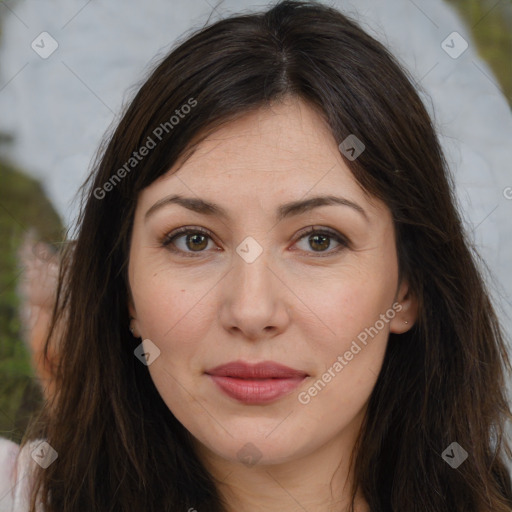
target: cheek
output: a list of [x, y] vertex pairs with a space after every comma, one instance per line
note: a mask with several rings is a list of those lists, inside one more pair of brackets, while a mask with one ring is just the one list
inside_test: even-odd
[[[384, 358], [389, 332], [389, 318], [395, 312], [392, 308], [394, 288], [377, 286], [375, 281], [370, 280], [361, 287], [361, 281], [350, 283], [346, 281], [344, 287], [333, 286], [328, 295], [329, 300], [323, 301], [319, 314], [322, 322], [317, 321], [309, 330], [305, 337], [309, 344], [308, 351], [316, 356], [315, 370], [306, 386], [302, 389], [296, 398], [302, 413], [303, 426], [310, 431], [326, 430], [322, 435], [334, 434], [344, 425], [348, 425], [361, 412], [373, 390]], [[320, 336], [315, 326], [328, 334]], [[386, 320], [380, 320], [382, 314]]]
[[[177, 339], [181, 340], [186, 343], [188, 339], [196, 337], [204, 319], [204, 307], [199, 297], [187, 288], [163, 279], [157, 280], [147, 283], [144, 290], [134, 296], [137, 312], [137, 317], [142, 336], [149, 338], [157, 344], [167, 345]], [[185, 332], [189, 335], [184, 338]]]
[[199, 356], [204, 353], [203, 347], [213, 320], [214, 310], [209, 304], [210, 296], [214, 295], [210, 281], [206, 279], [191, 279], [189, 274], [182, 272], [180, 278], [176, 278], [176, 272], [151, 270], [146, 272], [146, 278], [136, 280], [132, 292], [137, 314], [137, 322], [142, 339], [149, 339], [160, 349], [160, 356], [157, 364], [149, 366], [152, 374], [162, 366], [173, 375], [188, 379], [187, 372], [193, 371], [200, 366]]
[[204, 294], [194, 292], [178, 281], [164, 278], [159, 274], [147, 280], [133, 295], [136, 307], [138, 324], [142, 339], [150, 339], [160, 350], [159, 356], [147, 368], [160, 395], [168, 407], [179, 420], [188, 424], [191, 415], [201, 415], [201, 410], [198, 406], [194, 397], [194, 382], [200, 367], [199, 355], [203, 353], [200, 345], [206, 338], [210, 321], [206, 317], [207, 313], [201, 298]]
[[129, 274], [131, 290], [136, 312], [137, 324], [142, 336], [155, 342], [166, 338], [166, 333], [170, 332], [177, 323], [186, 316], [187, 312], [193, 308], [194, 300], [193, 294], [189, 293], [190, 283], [186, 272], [181, 272], [177, 269], [172, 269], [169, 264], [165, 262], [165, 258], [161, 250], [155, 251], [142, 248], [134, 248], [130, 260]]
[[[329, 352], [342, 350], [349, 346], [352, 340], [376, 323], [379, 319], [381, 314], [385, 314], [392, 306], [396, 287], [394, 272], [389, 269], [385, 272], [380, 272], [375, 268], [353, 268], [343, 269], [337, 276], [317, 282], [317, 286], [304, 288], [297, 293], [301, 297], [305, 297], [304, 302], [305, 307], [297, 314], [302, 318], [311, 318], [311, 322], [303, 323], [312, 332], [305, 338], [315, 340], [316, 348], [323, 347]], [[387, 332], [390, 327], [387, 321], [383, 327], [379, 321], [378, 329]]]
[[[308, 296], [305, 289], [301, 293], [308, 298], [308, 307], [318, 316], [309, 323], [302, 323], [303, 328], [307, 329], [304, 338], [309, 344], [308, 350], [316, 355], [316, 370], [303, 394], [299, 399], [314, 415], [320, 421], [326, 421], [333, 410], [343, 411], [342, 416], [347, 419], [355, 415], [367, 400], [374, 386], [384, 358], [389, 334], [390, 322], [396, 313], [393, 306], [396, 289], [397, 270], [395, 266], [380, 265], [376, 260], [369, 261], [363, 265], [347, 267], [334, 278], [324, 281], [321, 293], [319, 287], [309, 289]], [[308, 313], [302, 311], [299, 315]]]

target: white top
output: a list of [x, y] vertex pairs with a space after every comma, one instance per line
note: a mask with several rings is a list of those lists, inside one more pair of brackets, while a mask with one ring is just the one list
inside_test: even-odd
[[[38, 453], [37, 450], [43, 440], [38, 440], [30, 441], [20, 452], [20, 446], [13, 442], [4, 438], [0, 438], [0, 512], [28, 512], [29, 508], [29, 492], [31, 481], [30, 475], [36, 464], [33, 454]], [[37, 510], [42, 511], [41, 506]]]

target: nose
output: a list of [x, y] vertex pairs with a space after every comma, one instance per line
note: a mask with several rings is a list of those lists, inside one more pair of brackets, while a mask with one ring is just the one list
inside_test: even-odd
[[252, 263], [247, 261], [236, 252], [233, 257], [233, 266], [221, 283], [222, 288], [221, 297], [221, 312], [220, 317], [223, 327], [232, 334], [253, 341], [271, 338], [285, 331], [290, 322], [291, 299], [294, 295], [287, 286], [283, 275], [270, 260], [268, 251], [264, 250]]

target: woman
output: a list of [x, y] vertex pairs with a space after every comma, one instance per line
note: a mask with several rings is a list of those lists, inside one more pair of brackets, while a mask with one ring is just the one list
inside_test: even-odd
[[52, 376], [52, 354], [44, 354], [45, 344], [47, 339], [53, 311], [60, 263], [57, 251], [49, 243], [38, 241], [35, 231], [29, 231], [25, 236], [18, 252], [21, 273], [17, 291], [20, 299], [20, 317], [22, 321], [23, 337], [31, 357], [31, 363], [42, 391], [46, 398], [50, 398], [53, 394], [54, 380]]
[[205, 511], [313, 511], [502, 512], [512, 510], [512, 488], [506, 464], [511, 452], [503, 433], [510, 411], [505, 392], [505, 372], [510, 370], [503, 336], [456, 211], [448, 172], [432, 124], [411, 82], [383, 46], [334, 9], [319, 4], [284, 1], [264, 13], [231, 17], [201, 30], [184, 41], [161, 62], [136, 95], [104, 147], [86, 187], [76, 243], [62, 265], [55, 323], [66, 314], [65, 330], [49, 340], [60, 345], [54, 397], [28, 437], [48, 444], [26, 445], [45, 462], [34, 470], [31, 510], [39, 500], [47, 512], [84, 510]]

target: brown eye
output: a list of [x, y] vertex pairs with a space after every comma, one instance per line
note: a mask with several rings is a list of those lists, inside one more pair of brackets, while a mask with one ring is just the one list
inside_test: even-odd
[[172, 251], [178, 253], [182, 253], [185, 255], [193, 255], [193, 253], [200, 253], [205, 251], [211, 238], [208, 232], [202, 229], [196, 228], [185, 228], [187, 227], [178, 229], [166, 236], [162, 242], [162, 245]]
[[[326, 256], [336, 253], [343, 249], [348, 247], [349, 245], [348, 241], [340, 234], [336, 232], [324, 229], [320, 230], [313, 227], [299, 238], [299, 243], [306, 239], [307, 243], [307, 247], [300, 247], [301, 250], [311, 253], [325, 253]], [[333, 239], [337, 245], [330, 251]], [[309, 248], [313, 250], [308, 250]]]
[[[208, 231], [201, 228], [196, 228], [182, 227], [165, 236], [161, 243], [165, 247], [173, 252], [188, 256], [200, 255], [202, 253], [207, 252], [208, 244], [212, 239]], [[337, 232], [324, 229], [320, 230], [310, 226], [305, 234], [302, 235], [297, 243], [307, 240], [308, 247], [299, 248], [304, 252], [315, 253], [320, 256], [328, 256], [337, 253], [350, 245], [347, 239]], [[337, 245], [331, 251], [333, 240]]]
[[205, 248], [208, 244], [207, 238], [205, 235], [196, 233], [194, 234], [185, 235], [186, 237], [185, 242], [186, 246], [192, 250], [201, 250]]
[[312, 248], [316, 251], [322, 251], [329, 248], [330, 244], [330, 237], [324, 234], [315, 234], [310, 236], [308, 240]]

